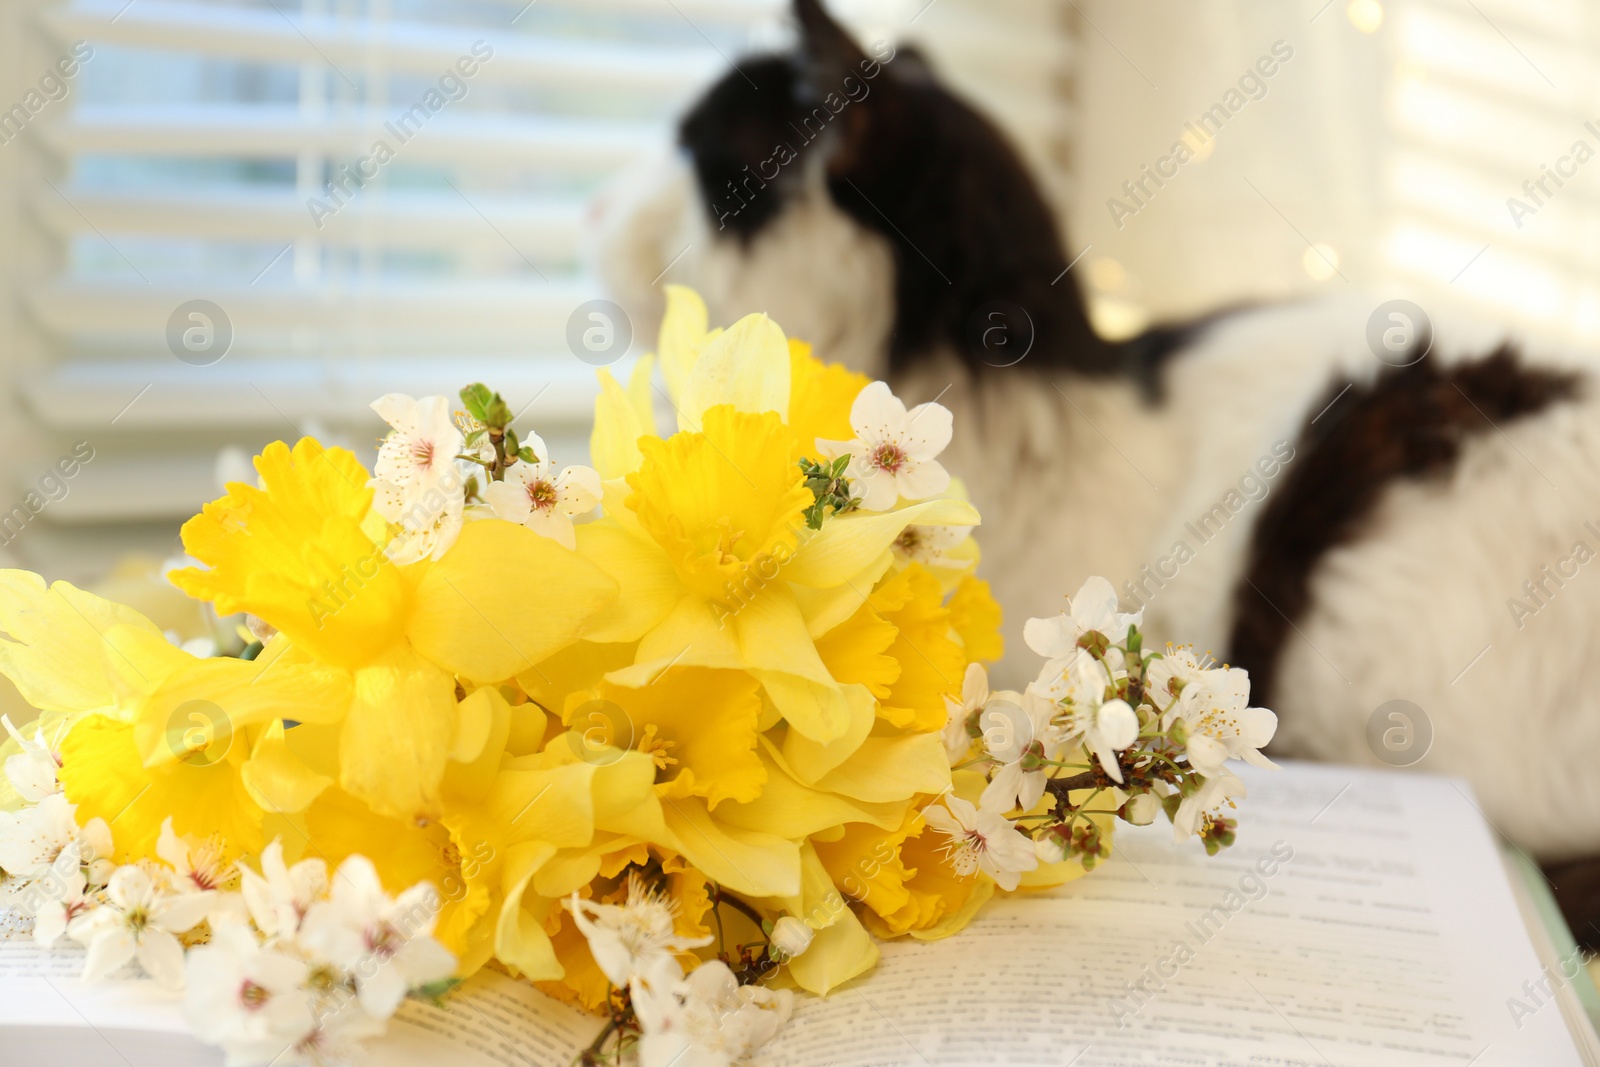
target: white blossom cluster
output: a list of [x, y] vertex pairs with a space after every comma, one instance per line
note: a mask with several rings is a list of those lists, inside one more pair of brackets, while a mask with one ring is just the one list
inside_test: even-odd
[[[426, 558], [438, 559], [457, 539], [465, 521], [467, 497], [475, 491], [474, 468], [492, 465], [496, 457], [482, 425], [467, 416], [468, 434], [462, 432], [444, 395], [419, 399], [390, 393], [370, 405], [392, 428], [380, 446], [372, 480], [375, 510], [385, 519], [402, 527], [402, 533], [388, 547], [388, 556], [397, 564], [411, 564]], [[542, 438], [530, 432], [520, 443], [512, 433], [509, 462], [481, 492], [482, 504], [498, 518], [520, 524], [571, 549], [576, 543], [573, 519], [593, 511], [603, 495], [599, 474], [587, 466], [572, 465], [556, 470]]]
[[7, 760], [4, 771], [26, 804], [16, 812], [0, 812], [0, 910], [47, 948], [66, 940], [86, 946], [83, 982], [102, 982], [135, 966], [164, 987], [184, 990], [183, 1015], [197, 1038], [224, 1048], [228, 1067], [342, 1063], [361, 1040], [379, 1034], [408, 992], [449, 979], [456, 959], [431, 937], [439, 906], [435, 890], [424, 882], [391, 899], [369, 860], [352, 855], [329, 877], [326, 863], [314, 858], [286, 866], [277, 840], [262, 850], [260, 872], [225, 860], [222, 842], [185, 840], [165, 820], [157, 843], [158, 860], [115, 866], [112, 837], [103, 819], [81, 825], [57, 778], [61, 760], [40, 732], [30, 741], [1, 719], [23, 750]]
[[[1154, 653], [1142, 649], [1142, 613], [1122, 613], [1110, 582], [1094, 576], [1069, 599], [1069, 610], [1055, 617], [1030, 619], [1023, 632], [1029, 647], [1047, 661], [1023, 692], [990, 692], [986, 671], [977, 663], [967, 669], [960, 701], [947, 697], [949, 716], [943, 737], [953, 766], [982, 768], [987, 781], [976, 803], [953, 792], [923, 811], [928, 823], [949, 837], [948, 855], [960, 874], [982, 870], [1003, 889], [1015, 889], [1025, 872], [1075, 856], [1089, 866], [1108, 851], [1091, 815], [1114, 816], [1141, 826], [1166, 813], [1178, 842], [1199, 834], [1211, 853], [1232, 842], [1235, 823], [1221, 811], [1246, 792], [1244, 783], [1226, 765], [1232, 758], [1271, 768], [1260, 750], [1272, 740], [1278, 722], [1273, 711], [1249, 706], [1249, 678], [1243, 669], [1214, 665], [1185, 647]], [[1081, 788], [1089, 799], [1067, 802]]]
[[[727, 1067], [746, 1062], [782, 1028], [792, 1013], [793, 993], [739, 982], [731, 968], [720, 959], [701, 962], [686, 976], [678, 955], [710, 943], [711, 938], [687, 939], [674, 933], [674, 911], [670, 901], [635, 875], [630, 877], [628, 896], [623, 904], [602, 904], [572, 896], [568, 906], [597, 963], [615, 990], [624, 991], [633, 1014], [632, 1035], [619, 1035], [619, 1047], [629, 1043], [640, 1067]], [[813, 931], [802, 921], [789, 915], [778, 919], [769, 936], [774, 953], [788, 960], [808, 949]]]

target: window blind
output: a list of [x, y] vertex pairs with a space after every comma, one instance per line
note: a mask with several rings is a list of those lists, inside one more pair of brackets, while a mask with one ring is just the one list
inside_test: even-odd
[[[6, 208], [13, 358], [5, 374], [18, 410], [10, 465], [17, 494], [64, 449], [85, 438], [95, 450], [60, 500], [48, 500], [38, 524], [0, 550], [53, 574], [91, 574], [125, 547], [173, 552], [175, 524], [217, 493], [219, 456], [238, 461], [270, 440], [311, 433], [369, 454], [380, 428], [366, 405], [382, 392], [451, 393], [471, 379], [493, 383], [567, 462], [583, 459], [594, 369], [567, 349], [572, 312], [603, 292], [584, 270], [581, 235], [586, 202], [609, 175], [665, 140], [680, 109], [743, 52], [785, 41], [785, 0], [68, 0], [39, 7], [8, 0], [2, 10], [20, 76], [6, 87], [18, 101], [64, 57], [78, 62], [62, 93], [10, 130], [0, 116], [0, 158], [13, 200]], [[1001, 0], [1023, 22], [988, 24], [972, 0], [846, 0], [831, 5], [864, 36], [919, 39], [936, 62], [1002, 118], [1041, 169], [1059, 163], [1061, 127], [1055, 80], [1063, 54], [1035, 30], [1056, 24], [1044, 0]]]

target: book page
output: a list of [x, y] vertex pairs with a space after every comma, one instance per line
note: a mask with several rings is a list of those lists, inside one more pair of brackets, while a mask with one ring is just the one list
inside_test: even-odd
[[[366, 1044], [357, 1062], [363, 1067], [431, 1067], [442, 1062], [461, 1067], [549, 1067], [569, 1064], [600, 1030], [600, 1020], [547, 997], [530, 985], [485, 969], [438, 1005], [412, 998], [403, 1002], [384, 1035]], [[181, 1013], [182, 994], [164, 990], [131, 967], [103, 984], [85, 985], [79, 981], [85, 950], [73, 944], [44, 951], [30, 939], [0, 940], [0, 1031], [13, 1028], [83, 1031], [86, 1049], [116, 1052], [116, 1061], [142, 1060], [140, 1053], [148, 1034], [189, 1035]], [[222, 1053], [193, 1040], [192, 1062], [222, 1064]]]
[[413, 999], [404, 1003], [383, 1038], [370, 1043], [362, 1067], [430, 1067], [447, 1063], [455, 1067], [566, 1067], [599, 1033], [603, 1020], [548, 997], [530, 985], [494, 971], [483, 970], [438, 1006]]
[[1368, 1067], [1372, 1065], [1582, 1065], [1558, 1005], [1538, 985], [1545, 977], [1521, 921], [1491, 836], [1466, 786], [1440, 778], [1288, 763], [1281, 772], [1250, 770], [1236, 846], [1208, 859], [1197, 840], [1174, 845], [1168, 824], [1138, 830], [1120, 824], [1113, 858], [1091, 875], [1059, 889], [992, 903], [964, 933], [943, 942], [885, 944], [879, 968], [821, 1001], [806, 997], [762, 1063], [771, 1067], [1114, 1067], [1161, 1064], [1221, 1067]]

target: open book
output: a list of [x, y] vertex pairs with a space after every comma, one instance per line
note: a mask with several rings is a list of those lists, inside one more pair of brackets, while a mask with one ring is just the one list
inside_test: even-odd
[[[802, 996], [792, 1023], [766, 1051], [762, 1067], [1094, 1067], [1149, 1064], [1353, 1067], [1437, 1064], [1570, 1066], [1596, 1064], [1594, 1032], [1563, 974], [1588, 979], [1538, 922], [1532, 895], [1509, 874], [1465, 784], [1421, 775], [1290, 764], [1278, 773], [1250, 771], [1248, 808], [1236, 846], [1208, 859], [1196, 840], [1174, 846], [1167, 826], [1118, 829], [1116, 855], [1091, 876], [1057, 890], [994, 902], [961, 936], [937, 943], [889, 943], [876, 970], [822, 1000]], [[101, 1067], [184, 1067], [221, 1064], [221, 1056], [184, 1036], [175, 998], [136, 981], [85, 989], [74, 978], [79, 958], [41, 955], [27, 942], [0, 943], [0, 1065], [70, 1063]], [[567, 1064], [598, 1030], [599, 1023], [499, 974], [484, 973], [441, 1007], [409, 1002], [366, 1057], [372, 1067], [555, 1067]]]

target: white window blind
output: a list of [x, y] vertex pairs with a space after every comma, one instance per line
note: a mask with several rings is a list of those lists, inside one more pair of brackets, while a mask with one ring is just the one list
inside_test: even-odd
[[[90, 574], [126, 546], [170, 553], [176, 523], [216, 493], [219, 454], [309, 432], [368, 454], [380, 428], [365, 406], [381, 392], [451, 393], [471, 379], [499, 387], [563, 459], [582, 460], [594, 371], [567, 349], [567, 320], [581, 303], [604, 295], [584, 270], [580, 233], [587, 200], [610, 174], [664, 141], [684, 104], [742, 53], [785, 41], [786, 0], [72, 0], [40, 6], [3, 0], [4, 107], [20, 100], [65, 57], [84, 52], [60, 100], [48, 100], [10, 135], [0, 120], [0, 170], [8, 202], [0, 212], [0, 247], [10, 288], [5, 378], [17, 415], [3, 433], [16, 495], [77, 439], [90, 440], [96, 456], [3, 553], [54, 574]], [[934, 59], [1002, 116], [1041, 168], [1060, 159], [1056, 80], [1063, 54], [1031, 28], [1055, 24], [1045, 0], [1003, 0], [1025, 23], [986, 22], [972, 0], [849, 0], [831, 5], [866, 37], [922, 37]], [[210, 359], [231, 332], [226, 357]]]
[[[1076, 251], [1092, 245], [1081, 267], [1106, 327], [1129, 333], [1151, 322], [1239, 301], [1368, 287], [1405, 295], [1426, 308], [1461, 303], [1524, 334], [1536, 331], [1593, 346], [1600, 337], [1600, 136], [1585, 124], [1600, 128], [1600, 6], [1588, 0], [1261, 0], [1224, 5], [1074, 0], [1087, 24], [1073, 68], [1080, 114], [1074, 137], [1075, 185], [1069, 203]], [[1126, 198], [1125, 187], [1191, 129], [1277, 41], [1292, 51], [1198, 153], [1129, 216], [1112, 216], [1107, 201]], [[1559, 165], [1569, 171], [1538, 206], [1522, 188]], [[1537, 207], [1518, 227], [1506, 204], [1513, 196]], [[1598, 155], [1586, 163], [1563, 162], [1580, 140]]]
[[1481, 306], [1484, 312], [1592, 347], [1600, 340], [1600, 7], [1577, 0], [1475, 0], [1475, 4], [1409, 0], [1393, 5], [1392, 74], [1386, 91], [1392, 143], [1384, 176], [1390, 207], [1382, 253], [1396, 277], [1427, 292], [1452, 292]]

